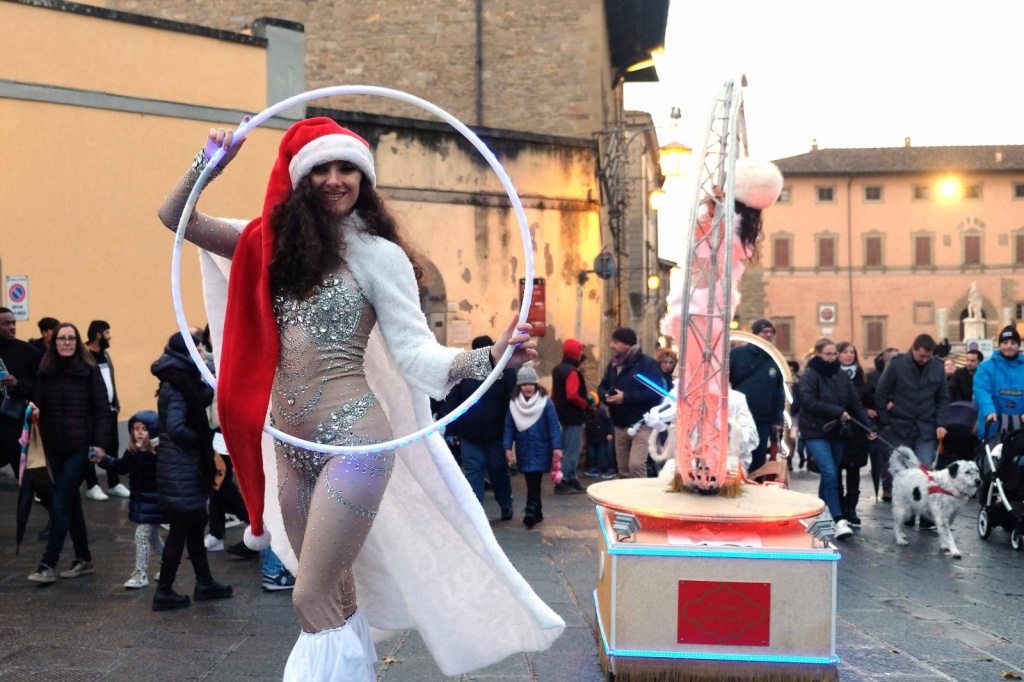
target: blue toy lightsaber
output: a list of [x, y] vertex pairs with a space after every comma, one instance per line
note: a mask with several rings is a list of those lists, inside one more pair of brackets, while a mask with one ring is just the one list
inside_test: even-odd
[[671, 400], [675, 403], [676, 399], [670, 392], [658, 385], [642, 374], [637, 374], [636, 377], [639, 380], [649, 388], [653, 390], [663, 397]]

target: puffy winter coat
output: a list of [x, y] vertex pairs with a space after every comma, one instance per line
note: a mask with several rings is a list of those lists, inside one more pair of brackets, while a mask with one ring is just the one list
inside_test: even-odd
[[[160, 507], [157, 478], [157, 455], [153, 452], [141, 449], [134, 451], [128, 449], [119, 460], [107, 454], [98, 465], [108, 471], [114, 471], [119, 474], [128, 474], [130, 483], [129, 519], [135, 523], [162, 524], [170, 522], [169, 516]], [[128, 437], [133, 438], [133, 430], [135, 422], [142, 422], [151, 435], [151, 439], [157, 439], [159, 428], [158, 414], [151, 410], [138, 412], [128, 420]]]
[[[200, 433], [189, 426], [188, 407], [185, 395], [167, 381], [161, 381], [158, 393], [158, 423], [159, 443], [157, 447], [157, 479], [160, 508], [165, 512], [184, 513], [206, 509], [208, 493], [202, 482], [202, 470], [212, 465], [212, 445], [202, 442]], [[199, 375], [190, 358], [169, 349], [152, 366], [151, 370], [155, 376], [165, 369], [172, 368], [192, 372], [199, 383]], [[202, 383], [201, 390], [204, 409], [212, 403], [213, 389]]]
[[584, 424], [586, 420], [587, 400], [586, 381], [578, 369], [579, 361], [564, 356], [562, 362], [555, 366], [552, 372], [552, 384], [551, 399], [554, 403], [560, 423], [569, 426], [576, 426]]
[[[621, 367], [617, 367], [610, 361], [598, 388], [599, 397], [608, 407], [613, 424], [617, 427], [628, 428], [640, 420], [647, 411], [660, 404], [663, 398], [652, 389], [636, 378], [639, 373], [655, 384], [667, 389], [663, 382], [660, 366], [653, 358], [642, 353], [638, 346], [627, 355]], [[624, 401], [620, 404], [610, 405], [604, 400], [608, 394], [616, 390], [623, 392]]]
[[870, 425], [870, 421], [862, 405], [856, 389], [849, 376], [838, 368], [838, 363], [833, 364], [825, 362], [818, 357], [814, 357], [808, 364], [807, 369], [799, 381], [800, 401], [801, 406], [798, 421], [801, 436], [805, 439], [838, 438], [838, 432], [834, 430], [826, 431], [825, 426], [831, 422], [838, 422], [844, 411], [865, 425]]
[[1019, 355], [1010, 361], [997, 351], [990, 358], [979, 365], [975, 374], [973, 386], [974, 401], [978, 406], [978, 433], [980, 438], [993, 435], [994, 429], [989, 427], [989, 434], [985, 433], [985, 421], [988, 414], [1024, 415], [1024, 358]]
[[[924, 440], [935, 440], [937, 427], [947, 427], [948, 418], [949, 396], [943, 361], [934, 357], [921, 369], [913, 359], [912, 353], [908, 351], [891, 359], [880, 379], [875, 394], [875, 406], [880, 426], [891, 425], [894, 435], [905, 440], [920, 438]], [[892, 407], [886, 408], [891, 401]]]
[[[501, 376], [469, 410], [446, 428], [445, 437], [459, 437], [466, 440], [481, 442], [499, 441], [503, 438], [505, 419], [510, 395], [515, 387], [517, 370], [506, 368]], [[483, 382], [475, 379], [464, 379], [453, 388], [443, 402], [439, 413], [442, 417], [454, 410], [468, 398]]]
[[505, 450], [510, 450], [514, 441], [518, 471], [524, 473], [551, 472], [554, 449], [561, 449], [561, 430], [554, 404], [544, 396], [540, 396], [545, 402], [542, 414], [533, 425], [524, 431], [518, 431], [510, 408], [507, 412], [504, 431], [503, 446]]
[[785, 400], [782, 373], [772, 358], [764, 351], [751, 344], [734, 347], [730, 352], [729, 363], [729, 379], [731, 387], [745, 395], [750, 411], [756, 422], [761, 425], [782, 425]]
[[104, 381], [98, 368], [75, 356], [67, 366], [49, 374], [41, 374], [37, 377], [33, 401], [39, 409], [40, 432], [45, 450], [48, 455], [64, 456], [106, 443], [110, 438], [110, 406]]

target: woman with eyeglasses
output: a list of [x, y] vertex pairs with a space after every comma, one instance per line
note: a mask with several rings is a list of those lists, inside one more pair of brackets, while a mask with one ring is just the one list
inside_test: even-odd
[[104, 450], [100, 444], [109, 441], [110, 409], [106, 386], [100, 372], [73, 323], [61, 323], [54, 332], [53, 339], [40, 365], [33, 402], [47, 461], [54, 480], [50, 533], [41, 563], [27, 579], [40, 583], [51, 583], [57, 580], [56, 566], [67, 535], [71, 535], [75, 557], [69, 569], [60, 573], [60, 578], [76, 578], [94, 573], [79, 489], [85, 478], [86, 468], [92, 466], [90, 456], [103, 456]]
[[[844, 439], [853, 434], [858, 427], [851, 423], [851, 417], [866, 425], [870, 423], [854, 385], [848, 374], [842, 370], [836, 343], [823, 337], [814, 346], [815, 355], [811, 358], [798, 386], [800, 403], [799, 430], [806, 443], [807, 451], [817, 464], [820, 471], [819, 496], [826, 504], [835, 524], [835, 538], [845, 539], [853, 535], [840, 498], [838, 472], [842, 464], [844, 452]], [[874, 433], [870, 433], [867, 438], [874, 439]]]

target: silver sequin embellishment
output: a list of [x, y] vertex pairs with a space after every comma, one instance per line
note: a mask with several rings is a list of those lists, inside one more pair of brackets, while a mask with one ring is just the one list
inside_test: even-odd
[[449, 372], [449, 380], [456, 382], [465, 379], [485, 380], [493, 368], [491, 364], [491, 346], [470, 351], [464, 351], [458, 354], [455, 358]]

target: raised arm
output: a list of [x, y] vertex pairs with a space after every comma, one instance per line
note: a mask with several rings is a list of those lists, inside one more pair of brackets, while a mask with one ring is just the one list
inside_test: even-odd
[[[169, 229], [176, 231], [187, 200], [202, 172], [208, 163], [207, 150], [214, 150], [220, 146], [230, 146], [233, 131], [222, 129], [211, 129], [209, 135], [209, 143], [206, 148], [199, 151], [187, 173], [179, 180], [158, 210], [158, 215], [162, 223]], [[194, 209], [186, 226], [185, 239], [205, 250], [228, 259], [232, 259], [240, 234], [236, 221], [230, 221], [209, 216]], [[222, 159], [218, 167], [210, 177], [210, 181], [216, 178], [235, 155], [243, 144], [239, 143]]]

